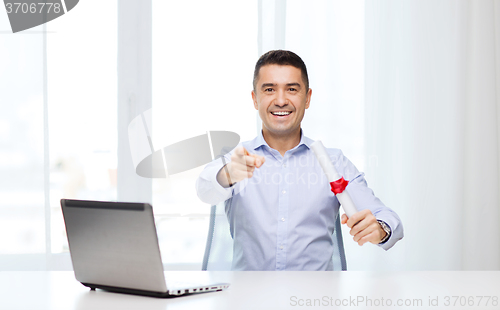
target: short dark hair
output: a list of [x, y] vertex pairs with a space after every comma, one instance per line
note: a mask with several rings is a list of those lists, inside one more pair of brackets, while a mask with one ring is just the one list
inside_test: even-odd
[[253, 82], [254, 92], [256, 89], [256, 84], [259, 76], [260, 68], [266, 65], [288, 65], [292, 66], [301, 70], [301, 74], [303, 79], [305, 83], [306, 90], [310, 89], [309, 88], [309, 83], [307, 71], [306, 66], [302, 59], [296, 54], [290, 51], [284, 50], [271, 50], [260, 57], [256, 64], [254, 73]]

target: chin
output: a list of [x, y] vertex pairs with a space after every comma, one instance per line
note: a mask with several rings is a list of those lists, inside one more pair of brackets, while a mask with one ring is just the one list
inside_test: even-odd
[[266, 128], [268, 132], [269, 132], [276, 136], [286, 136], [291, 134], [297, 130], [293, 129], [286, 129], [270, 128]]

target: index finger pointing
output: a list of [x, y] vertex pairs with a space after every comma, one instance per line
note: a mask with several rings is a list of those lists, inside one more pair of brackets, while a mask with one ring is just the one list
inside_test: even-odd
[[251, 154], [252, 157], [254, 157], [256, 166], [258, 168], [265, 162], [265, 158], [266, 157], [255, 154]]
[[243, 156], [248, 155], [248, 151], [242, 146], [236, 148], [234, 153], [238, 156]]

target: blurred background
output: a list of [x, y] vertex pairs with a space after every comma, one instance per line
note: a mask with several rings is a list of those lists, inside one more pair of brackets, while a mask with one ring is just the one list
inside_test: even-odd
[[71, 265], [59, 200], [65, 198], [151, 202], [154, 208], [163, 261], [167, 269], [201, 270], [211, 208], [197, 199], [194, 183], [203, 166], [162, 179], [147, 179], [136, 176], [128, 144], [127, 126], [134, 117], [151, 109], [152, 139], [155, 150], [213, 129], [237, 132], [243, 141], [252, 139], [262, 127], [251, 100], [253, 69], [258, 57], [271, 49], [287, 49], [296, 52], [307, 64], [313, 96], [302, 125], [305, 135], [322, 141], [328, 147], [339, 148], [365, 174], [369, 185], [380, 199], [402, 217], [406, 237], [387, 252], [371, 244], [360, 247], [343, 231], [349, 270], [500, 270], [499, 148], [500, 144], [500, 0], [441, 0], [339, 1], [269, 0], [246, 1], [84, 0], [65, 15], [46, 24], [13, 35], [5, 9], [0, 9], [0, 270], [70, 270]]

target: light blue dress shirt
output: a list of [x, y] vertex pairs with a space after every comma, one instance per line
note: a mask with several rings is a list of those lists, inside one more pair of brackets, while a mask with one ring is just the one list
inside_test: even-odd
[[[310, 146], [314, 141], [302, 135], [299, 144], [283, 156], [277, 151], [268, 146], [261, 133], [253, 140], [241, 143], [249, 151], [265, 157], [266, 161], [260, 168], [256, 168], [252, 178], [239, 182], [229, 188], [224, 188], [216, 181], [216, 175], [224, 165], [221, 157], [207, 165], [198, 178], [196, 186], [198, 195], [202, 201], [212, 205], [225, 201], [225, 210], [230, 226], [230, 231], [234, 241], [232, 270], [333, 270], [332, 258], [334, 242], [332, 235], [339, 210], [339, 202], [332, 192], [326, 177]], [[336, 169], [349, 183], [346, 189], [350, 195], [358, 211], [369, 208], [376, 218], [385, 221], [392, 230], [391, 238], [379, 246], [387, 250], [403, 237], [403, 226], [397, 214], [381, 202], [368, 187], [364, 177], [339, 149], [328, 148], [327, 151]], [[225, 156], [225, 163], [230, 162], [231, 152]]]

